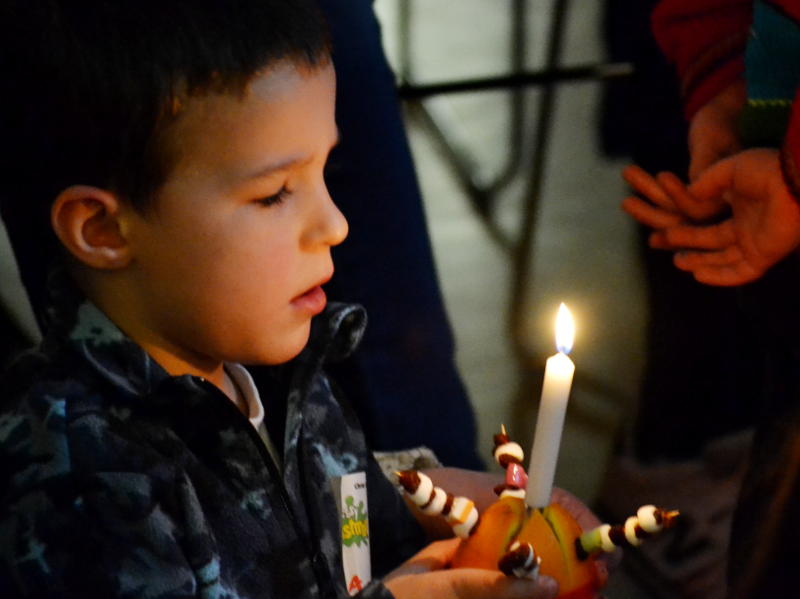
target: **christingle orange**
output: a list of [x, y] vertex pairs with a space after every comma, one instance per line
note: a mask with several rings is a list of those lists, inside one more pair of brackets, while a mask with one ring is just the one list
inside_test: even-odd
[[504, 427], [494, 438], [494, 458], [506, 471], [505, 483], [494, 488], [499, 498], [480, 514], [472, 501], [464, 497], [457, 497], [438, 487], [424, 473], [411, 470], [396, 473], [398, 482], [410, 499], [426, 514], [446, 516], [456, 535], [462, 538], [451, 565], [456, 568], [465, 567], [502, 570], [508, 576], [535, 578], [540, 574], [552, 577], [559, 583], [559, 599], [593, 599], [606, 580], [599, 575], [595, 561], [603, 552], [611, 552], [621, 546], [637, 546], [646, 538], [672, 526], [680, 514], [650, 505], [642, 507], [622, 525], [604, 524], [585, 532], [572, 515], [556, 502], [542, 509], [532, 509], [525, 505], [526, 474], [521, 466], [524, 455], [520, 445], [510, 440]]

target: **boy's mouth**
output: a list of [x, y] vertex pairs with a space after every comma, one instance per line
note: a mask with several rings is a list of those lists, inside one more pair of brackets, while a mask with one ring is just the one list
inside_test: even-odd
[[319, 285], [314, 287], [292, 300], [292, 304], [303, 311], [308, 313], [313, 316], [322, 312], [326, 306], [327, 298], [324, 290]]
[[317, 284], [292, 300], [292, 304], [296, 307], [308, 313], [313, 316], [322, 312], [327, 304], [327, 297], [325, 292], [321, 287], [330, 280], [332, 275], [324, 278]]

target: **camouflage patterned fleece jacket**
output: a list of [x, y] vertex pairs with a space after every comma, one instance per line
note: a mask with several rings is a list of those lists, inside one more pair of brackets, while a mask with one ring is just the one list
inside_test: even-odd
[[[340, 400], [322, 370], [323, 364], [352, 352], [365, 326], [365, 313], [357, 306], [333, 305], [315, 320], [310, 343], [296, 360], [275, 369], [288, 391], [282, 473], [274, 464], [256, 430], [228, 398], [207, 381], [191, 376], [171, 377], [94, 306], [77, 298], [55, 321], [39, 350], [19, 360], [0, 382], [0, 597], [103, 597], [324, 598], [347, 597], [342, 566], [342, 517], [331, 487], [337, 477], [357, 471], [366, 472], [373, 576], [379, 576], [422, 547], [423, 535], [396, 492], [366, 449], [363, 435], [352, 412]], [[392, 597], [376, 578], [357, 595], [365, 599]]]

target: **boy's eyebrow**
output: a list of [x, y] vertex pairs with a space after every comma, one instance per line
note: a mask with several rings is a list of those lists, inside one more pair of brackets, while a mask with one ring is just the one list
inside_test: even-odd
[[[293, 166], [301, 164], [310, 160], [310, 158], [306, 158], [302, 156], [291, 156], [283, 160], [267, 165], [245, 175], [244, 179], [248, 180], [262, 178]], [[337, 127], [335, 138], [330, 146], [331, 151], [340, 142], [340, 135]]]

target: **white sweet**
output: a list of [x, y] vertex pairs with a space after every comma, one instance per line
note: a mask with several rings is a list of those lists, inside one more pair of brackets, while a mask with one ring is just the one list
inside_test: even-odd
[[426, 475], [420, 472], [418, 474], [420, 483], [415, 492], [411, 497], [412, 501], [417, 505], [424, 505], [430, 498], [431, 491], [433, 490], [433, 484], [430, 478]]
[[469, 513], [465, 521], [456, 524], [452, 524], [453, 533], [460, 538], [467, 538], [470, 534], [479, 517], [477, 509], [473, 508]]
[[446, 501], [447, 495], [445, 491], [439, 487], [433, 487], [434, 496], [428, 505], [422, 504], [421, 510], [424, 514], [431, 515], [436, 515], [441, 514], [442, 509], [444, 506]]
[[520, 445], [514, 442], [507, 442], [497, 447], [494, 452], [495, 459], [499, 462], [499, 456], [506, 454], [515, 458], [521, 463], [524, 457], [524, 453]]
[[469, 498], [459, 496], [454, 497], [450, 511], [447, 518], [452, 522], [461, 523], [465, 522], [470, 516], [472, 512], [478, 513], [473, 503]]
[[637, 516], [631, 516], [625, 521], [624, 530], [626, 539], [631, 546], [637, 546], [641, 544], [642, 540], [636, 536], [635, 529], [639, 522]]
[[513, 497], [523, 499], [525, 498], [525, 489], [509, 488], [502, 491], [499, 498], [509, 497]]
[[[513, 569], [512, 572], [516, 578], [529, 578], [535, 580], [538, 576], [541, 562], [541, 558], [535, 554], [533, 547], [528, 543], [528, 549], [525, 562], [523, 565]], [[515, 541], [509, 548], [509, 551], [514, 551], [522, 546], [519, 541]]]
[[611, 525], [607, 524], [604, 524], [599, 527], [599, 531], [601, 543], [601, 549], [605, 552], [609, 553], [615, 550], [615, 545], [611, 539], [609, 533], [611, 529]]
[[664, 527], [657, 520], [655, 516], [656, 507], [652, 505], [646, 505], [639, 508], [637, 515], [641, 528], [646, 532], [651, 533], [657, 533]]

